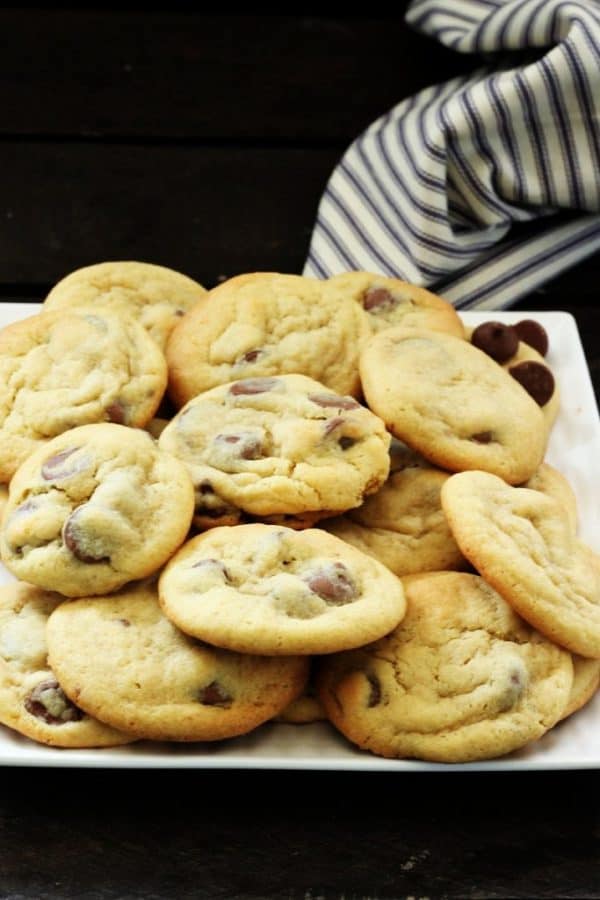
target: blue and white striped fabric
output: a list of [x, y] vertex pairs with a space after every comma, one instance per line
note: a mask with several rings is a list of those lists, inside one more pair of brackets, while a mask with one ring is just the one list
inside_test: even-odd
[[407, 23], [463, 53], [498, 53], [496, 65], [427, 89], [402, 102], [368, 128], [348, 149], [331, 177], [320, 205], [304, 273], [323, 278], [352, 268], [378, 272], [432, 288], [461, 308], [503, 308], [600, 248], [600, 86], [600, 3], [595, 0], [413, 0], [407, 12]]

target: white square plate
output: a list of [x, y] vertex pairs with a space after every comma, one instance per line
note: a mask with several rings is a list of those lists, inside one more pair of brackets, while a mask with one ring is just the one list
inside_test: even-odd
[[[491, 771], [600, 768], [600, 692], [592, 702], [528, 747], [500, 759], [460, 765], [436, 764], [410, 760], [386, 760], [356, 749], [326, 723], [301, 726], [278, 724], [266, 724], [247, 736], [213, 744], [157, 744], [142, 742], [122, 748], [95, 750], [62, 750], [42, 746], [0, 726], [0, 765], [77, 767], [246, 769], [357, 770], [377, 772]], [[548, 363], [554, 372], [561, 391], [561, 411], [553, 430], [546, 459], [567, 477], [577, 496], [580, 519], [580, 537], [596, 551], [600, 553], [600, 487], [596, 479], [597, 462], [600, 457], [600, 422], [592, 385], [574, 318], [565, 312], [531, 313], [520, 312], [464, 313], [463, 318], [467, 325], [476, 325], [491, 318], [508, 323], [533, 317], [546, 328], [550, 341]], [[0, 327], [33, 314], [40, 309], [36, 304], [0, 304]], [[12, 580], [12, 576], [0, 565], [0, 583]]]

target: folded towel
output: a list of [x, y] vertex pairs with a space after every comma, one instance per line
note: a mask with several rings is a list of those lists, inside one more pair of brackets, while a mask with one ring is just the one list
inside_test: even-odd
[[486, 54], [486, 68], [425, 90], [403, 101], [371, 125], [349, 148], [332, 174], [320, 204], [305, 269], [307, 276], [324, 277], [351, 269], [375, 271], [429, 287], [462, 308], [500, 308], [509, 306], [520, 297], [600, 248], [600, 151], [600, 3], [595, 0], [413, 0], [406, 15], [407, 23], [460, 52]]

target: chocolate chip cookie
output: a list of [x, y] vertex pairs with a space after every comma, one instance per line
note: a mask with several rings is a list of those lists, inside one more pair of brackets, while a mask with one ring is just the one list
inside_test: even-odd
[[186, 538], [193, 512], [194, 494], [192, 483], [184, 464], [158, 448], [148, 432], [115, 424], [96, 424], [73, 429], [47, 443], [26, 459], [12, 479], [0, 537], [1, 561], [19, 578], [71, 597], [107, 593], [132, 580], [145, 577], [156, 571]]
[[391, 439], [381, 420], [350, 396], [338, 396], [318, 382], [302, 375], [282, 375], [240, 380], [214, 388], [191, 400], [163, 431], [159, 438], [159, 446], [179, 458], [188, 466], [196, 491], [195, 524], [202, 528], [223, 524], [235, 524], [244, 513], [264, 519], [273, 516], [300, 517], [312, 513], [313, 520], [358, 506], [366, 495], [376, 491], [386, 479], [389, 467], [388, 448]]
[[110, 261], [87, 266], [71, 272], [54, 286], [44, 301], [44, 307], [48, 310], [88, 307], [95, 311], [105, 310], [135, 317], [154, 339], [162, 350], [165, 345], [169, 334], [180, 319], [206, 292], [202, 286], [184, 274], [162, 266], [135, 261]]
[[185, 632], [207, 642], [241, 652], [276, 655], [328, 653], [362, 644], [386, 633], [400, 621], [406, 611], [401, 581], [381, 564], [331, 535], [316, 529], [300, 531], [258, 523], [212, 529], [188, 541], [170, 561], [159, 579], [160, 601], [166, 615]]
[[141, 326], [134, 320], [95, 310], [90, 312], [64, 311], [42, 313], [12, 324], [0, 331], [0, 481], [8, 481], [25, 458], [45, 441], [75, 426], [107, 421], [142, 428], [152, 417], [160, 402], [166, 387], [167, 371], [163, 354]]
[[316, 688], [330, 720], [347, 738], [360, 747], [388, 758], [414, 758], [444, 762], [465, 762], [501, 756], [538, 739], [559, 720], [569, 698], [573, 677], [571, 655], [537, 633], [479, 576], [465, 573], [434, 573], [403, 578], [407, 597], [407, 614], [398, 627], [387, 636], [369, 646], [323, 659]]
[[163, 616], [157, 601], [155, 584], [147, 583], [129, 587], [111, 596], [79, 599], [60, 606], [50, 616], [47, 629], [50, 662], [67, 694], [77, 705], [111, 725], [142, 738], [171, 741], [215, 741], [247, 733], [279, 713], [303, 691], [308, 675], [308, 660], [301, 657], [276, 658], [244, 655], [214, 648], [186, 636]]
[[328, 290], [339, 292], [342, 297], [351, 297], [367, 314], [371, 331], [376, 332], [394, 326], [400, 326], [408, 328], [422, 328], [450, 333], [458, 337], [464, 337], [464, 325], [452, 304], [435, 294], [423, 288], [401, 280], [362, 271], [351, 271], [332, 277], [325, 282]]
[[466, 562], [455, 541], [441, 506], [440, 491], [449, 474], [429, 464], [424, 458], [395, 441], [391, 450], [390, 477], [379, 491], [366, 499], [362, 505], [342, 516], [324, 521], [321, 526], [331, 533], [377, 559], [397, 575], [401, 575], [443, 569], [459, 569], [465, 567]]
[[293, 373], [304, 374], [322, 383], [330, 390], [341, 395], [357, 395], [360, 389], [357, 367], [358, 353], [370, 333], [366, 312], [352, 299], [327, 290], [325, 282], [299, 276], [273, 273], [252, 273], [233, 277], [207, 293], [173, 330], [166, 349], [169, 372], [169, 393], [179, 408], [193, 397], [218, 385], [244, 379], [264, 378]]
[[519, 614], [548, 638], [582, 656], [600, 658], [600, 563], [596, 554], [576, 537], [562, 504], [540, 491], [510, 486], [497, 477], [485, 472], [464, 472], [452, 476], [442, 487], [442, 504], [454, 535], [463, 553], [481, 574], [515, 609]]
[[47, 660], [46, 626], [49, 616], [65, 600], [61, 596], [21, 582], [16, 582], [0, 586], [0, 722], [36, 741], [58, 747], [79, 748], [118, 745], [130, 742], [133, 738], [98, 721], [69, 700]]
[[541, 409], [520, 384], [486, 354], [466, 341], [444, 333], [393, 328], [380, 332], [371, 339], [361, 355], [360, 370], [365, 398], [370, 408], [385, 421], [392, 433], [440, 468], [452, 471], [481, 469], [499, 476], [513, 484], [521, 483], [531, 476], [543, 460], [548, 434]]

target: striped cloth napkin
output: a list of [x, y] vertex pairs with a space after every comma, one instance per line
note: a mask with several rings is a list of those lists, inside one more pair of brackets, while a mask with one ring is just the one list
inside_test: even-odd
[[403, 101], [371, 125], [348, 149], [330, 178], [320, 205], [304, 274], [323, 278], [352, 268], [378, 272], [429, 287], [461, 308], [501, 309], [600, 248], [600, 4], [594, 0], [412, 0], [405, 18], [410, 25], [460, 52], [486, 54], [486, 68], [427, 89]]

